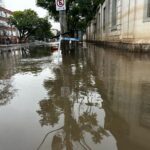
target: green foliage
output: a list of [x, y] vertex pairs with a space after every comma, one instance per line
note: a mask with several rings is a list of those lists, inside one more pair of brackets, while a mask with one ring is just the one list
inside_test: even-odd
[[51, 24], [49, 23], [47, 18], [39, 18], [36, 12], [30, 9], [27, 9], [23, 11], [15, 11], [11, 17], [9, 19], [9, 24], [13, 25], [14, 26], [18, 29], [19, 33], [19, 38], [20, 42], [25, 42], [29, 36], [39, 36], [43, 37], [43, 33], [46, 37], [51, 34], [50, 33]]
[[48, 21], [48, 20], [47, 16], [46, 18], [39, 18], [38, 21], [38, 27], [33, 34], [34, 35], [36, 39], [41, 40], [43, 40], [49, 38], [53, 36], [52, 32], [50, 30], [52, 26], [51, 25]]
[[[95, 15], [98, 7], [101, 2], [102, 4], [104, 0], [66, 0], [66, 10], [67, 18], [68, 30], [74, 30], [72, 31], [79, 30], [84, 31], [87, 25], [92, 19]], [[43, 8], [48, 10], [51, 17], [53, 17], [57, 22], [59, 19], [59, 14], [57, 10], [56, 12], [55, 0], [37, 0], [37, 5]]]

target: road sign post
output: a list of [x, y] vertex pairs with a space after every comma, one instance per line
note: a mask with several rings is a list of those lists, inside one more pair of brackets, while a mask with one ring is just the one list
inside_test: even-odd
[[66, 10], [66, 5], [65, 0], [56, 0], [56, 10], [59, 11]]
[[56, 10], [59, 11], [59, 18], [60, 24], [61, 34], [63, 34], [63, 33], [67, 32], [67, 28], [66, 17], [66, 4], [65, 0], [55, 0], [56, 6]]

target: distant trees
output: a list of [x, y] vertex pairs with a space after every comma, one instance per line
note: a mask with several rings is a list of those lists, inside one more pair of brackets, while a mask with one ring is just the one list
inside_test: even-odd
[[19, 33], [19, 41], [22, 42], [26, 41], [28, 37], [33, 36], [39, 37], [41, 38], [45, 38], [50, 36], [51, 34], [50, 30], [51, 26], [51, 24], [49, 23], [47, 18], [39, 18], [36, 12], [30, 9], [27, 9], [23, 11], [17, 11], [13, 12], [13, 14], [9, 19], [9, 24], [13, 25], [14, 26], [18, 29]]
[[43, 18], [39, 18], [37, 23], [37, 27], [35, 31], [34, 31], [32, 35], [36, 37], [35, 38], [39, 40], [43, 40], [48, 39], [53, 36], [53, 33], [51, 31], [51, 27], [52, 27], [50, 23], [49, 22], [47, 17]]
[[[95, 15], [98, 7], [101, 2], [102, 4], [104, 0], [66, 0], [66, 6], [67, 22], [68, 30], [73, 32], [77, 30], [79, 30], [84, 31], [87, 25], [92, 19]], [[55, 21], [58, 21], [59, 19], [59, 14], [57, 10], [56, 12], [55, 1], [56, 0], [37, 0], [37, 5], [48, 10], [51, 17], [55, 19]]]

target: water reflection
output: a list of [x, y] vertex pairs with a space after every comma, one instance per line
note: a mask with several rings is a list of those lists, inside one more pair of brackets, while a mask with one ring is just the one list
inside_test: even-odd
[[[18, 73], [31, 73], [36, 74], [36, 75], [42, 71], [44, 65], [47, 65], [45, 64], [50, 62], [48, 55], [49, 57], [50, 53], [50, 49], [47, 47], [42, 47], [36, 48], [38, 47], [33, 47], [29, 49], [24, 49], [24, 48], [16, 50], [16, 51], [9, 52], [5, 52], [1, 54], [0, 55], [0, 105], [5, 105], [13, 98], [16, 91], [13, 86], [13, 76]], [[45, 57], [46, 58], [41, 58], [41, 57]]]
[[45, 57], [49, 56], [51, 52], [50, 51], [50, 47], [43, 47], [45, 46], [38, 47], [34, 46], [36, 47], [30, 47], [29, 49], [25, 49], [25, 52], [24, 49], [22, 50], [23, 58], [27, 58], [25, 57], [30, 58], [38, 58]]
[[16, 90], [12, 87], [12, 81], [11, 76], [13, 76], [16, 72], [16, 64], [18, 63], [19, 57], [16, 55], [12, 53], [5, 53], [0, 55], [0, 105], [5, 105], [10, 101], [8, 100], [12, 99]]
[[2, 105], [6, 105], [9, 101], [9, 100], [13, 98], [15, 91], [12, 86], [11, 83], [11, 81], [7, 80], [4, 81], [0, 80], [0, 107]]
[[87, 149], [96, 150], [146, 150], [150, 149], [150, 145], [149, 141], [150, 137], [150, 77], [150, 57], [147, 55], [134, 55], [131, 53], [124, 53], [114, 50], [104, 49], [90, 45], [86, 45], [87, 49], [70, 49], [69, 54], [65, 52], [62, 54], [57, 51], [51, 54], [49, 49], [40, 48], [30, 49], [26, 52], [21, 50], [11, 53], [6, 53], [0, 56], [0, 105], [5, 106], [0, 108], [0, 118], [1, 122], [0, 131], [0, 149], [5, 150], [24, 150], [28, 149], [49, 150], [59, 150], [63, 149], [72, 150], [83, 150]]
[[104, 100], [104, 107], [106, 112], [105, 125], [105, 129], [109, 130], [115, 137], [117, 141], [117, 145], [119, 150], [143, 150], [150, 149], [150, 145], [149, 141], [150, 137], [150, 93], [150, 59], [149, 55], [143, 54], [122, 53], [118, 51], [114, 50], [105, 49], [90, 45], [88, 45], [87, 56], [89, 60], [91, 65], [94, 69], [98, 80], [104, 86], [99, 88], [101, 89], [101, 93]]
[[[47, 99], [41, 100], [39, 104], [41, 109], [36, 112], [41, 116], [40, 124], [41, 122], [41, 126], [51, 126], [52, 131], [48, 133], [37, 150], [42, 149], [42, 145], [43, 146], [46, 139], [47, 138], [51, 139], [51, 150], [58, 150], [65, 149], [69, 150], [80, 149], [78, 150], [87, 149], [92, 149], [93, 146], [95, 150], [100, 148], [100, 144], [104, 137], [108, 137], [109, 133], [104, 129], [104, 121], [105, 113], [102, 107], [102, 100], [98, 90], [95, 85], [95, 79], [90, 68], [87, 67], [87, 63], [83, 53], [78, 53], [74, 55], [69, 55], [63, 56], [63, 60], [62, 64], [60, 64], [59, 68], [53, 68], [55, 75], [55, 79], [45, 80], [44, 85], [48, 92], [49, 98]], [[60, 89], [68, 87], [69, 89], [68, 95], [64, 95]], [[54, 130], [55, 134], [52, 134]]]

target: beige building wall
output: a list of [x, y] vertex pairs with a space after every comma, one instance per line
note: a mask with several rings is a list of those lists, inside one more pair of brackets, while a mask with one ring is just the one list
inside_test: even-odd
[[136, 8], [135, 29], [135, 39], [136, 41], [134, 42], [143, 43], [150, 43], [150, 15], [148, 18], [147, 15], [148, 1], [149, 1], [150, 4], [150, 1], [148, 0], [140, 0], [136, 0], [137, 4], [136, 5], [137, 7]]
[[[133, 43], [150, 43], [150, 33], [149, 35], [150, 27], [150, 9], [148, 12], [149, 7], [148, 2], [150, 3], [150, 0], [116, 0], [116, 8], [114, 13], [114, 6], [115, 0], [105, 0], [105, 2], [101, 5], [100, 5], [96, 15], [89, 25], [87, 29], [87, 31], [86, 36], [87, 40], [102, 41], [116, 42]], [[113, 16], [116, 11], [116, 21], [115, 25], [113, 25], [114, 21]]]
[[121, 39], [126, 42], [126, 41], [128, 42], [132, 42], [134, 37], [134, 33], [135, 19], [135, 0], [122, 0], [122, 7], [121, 20], [121, 24], [122, 28], [121, 33], [122, 34]]

